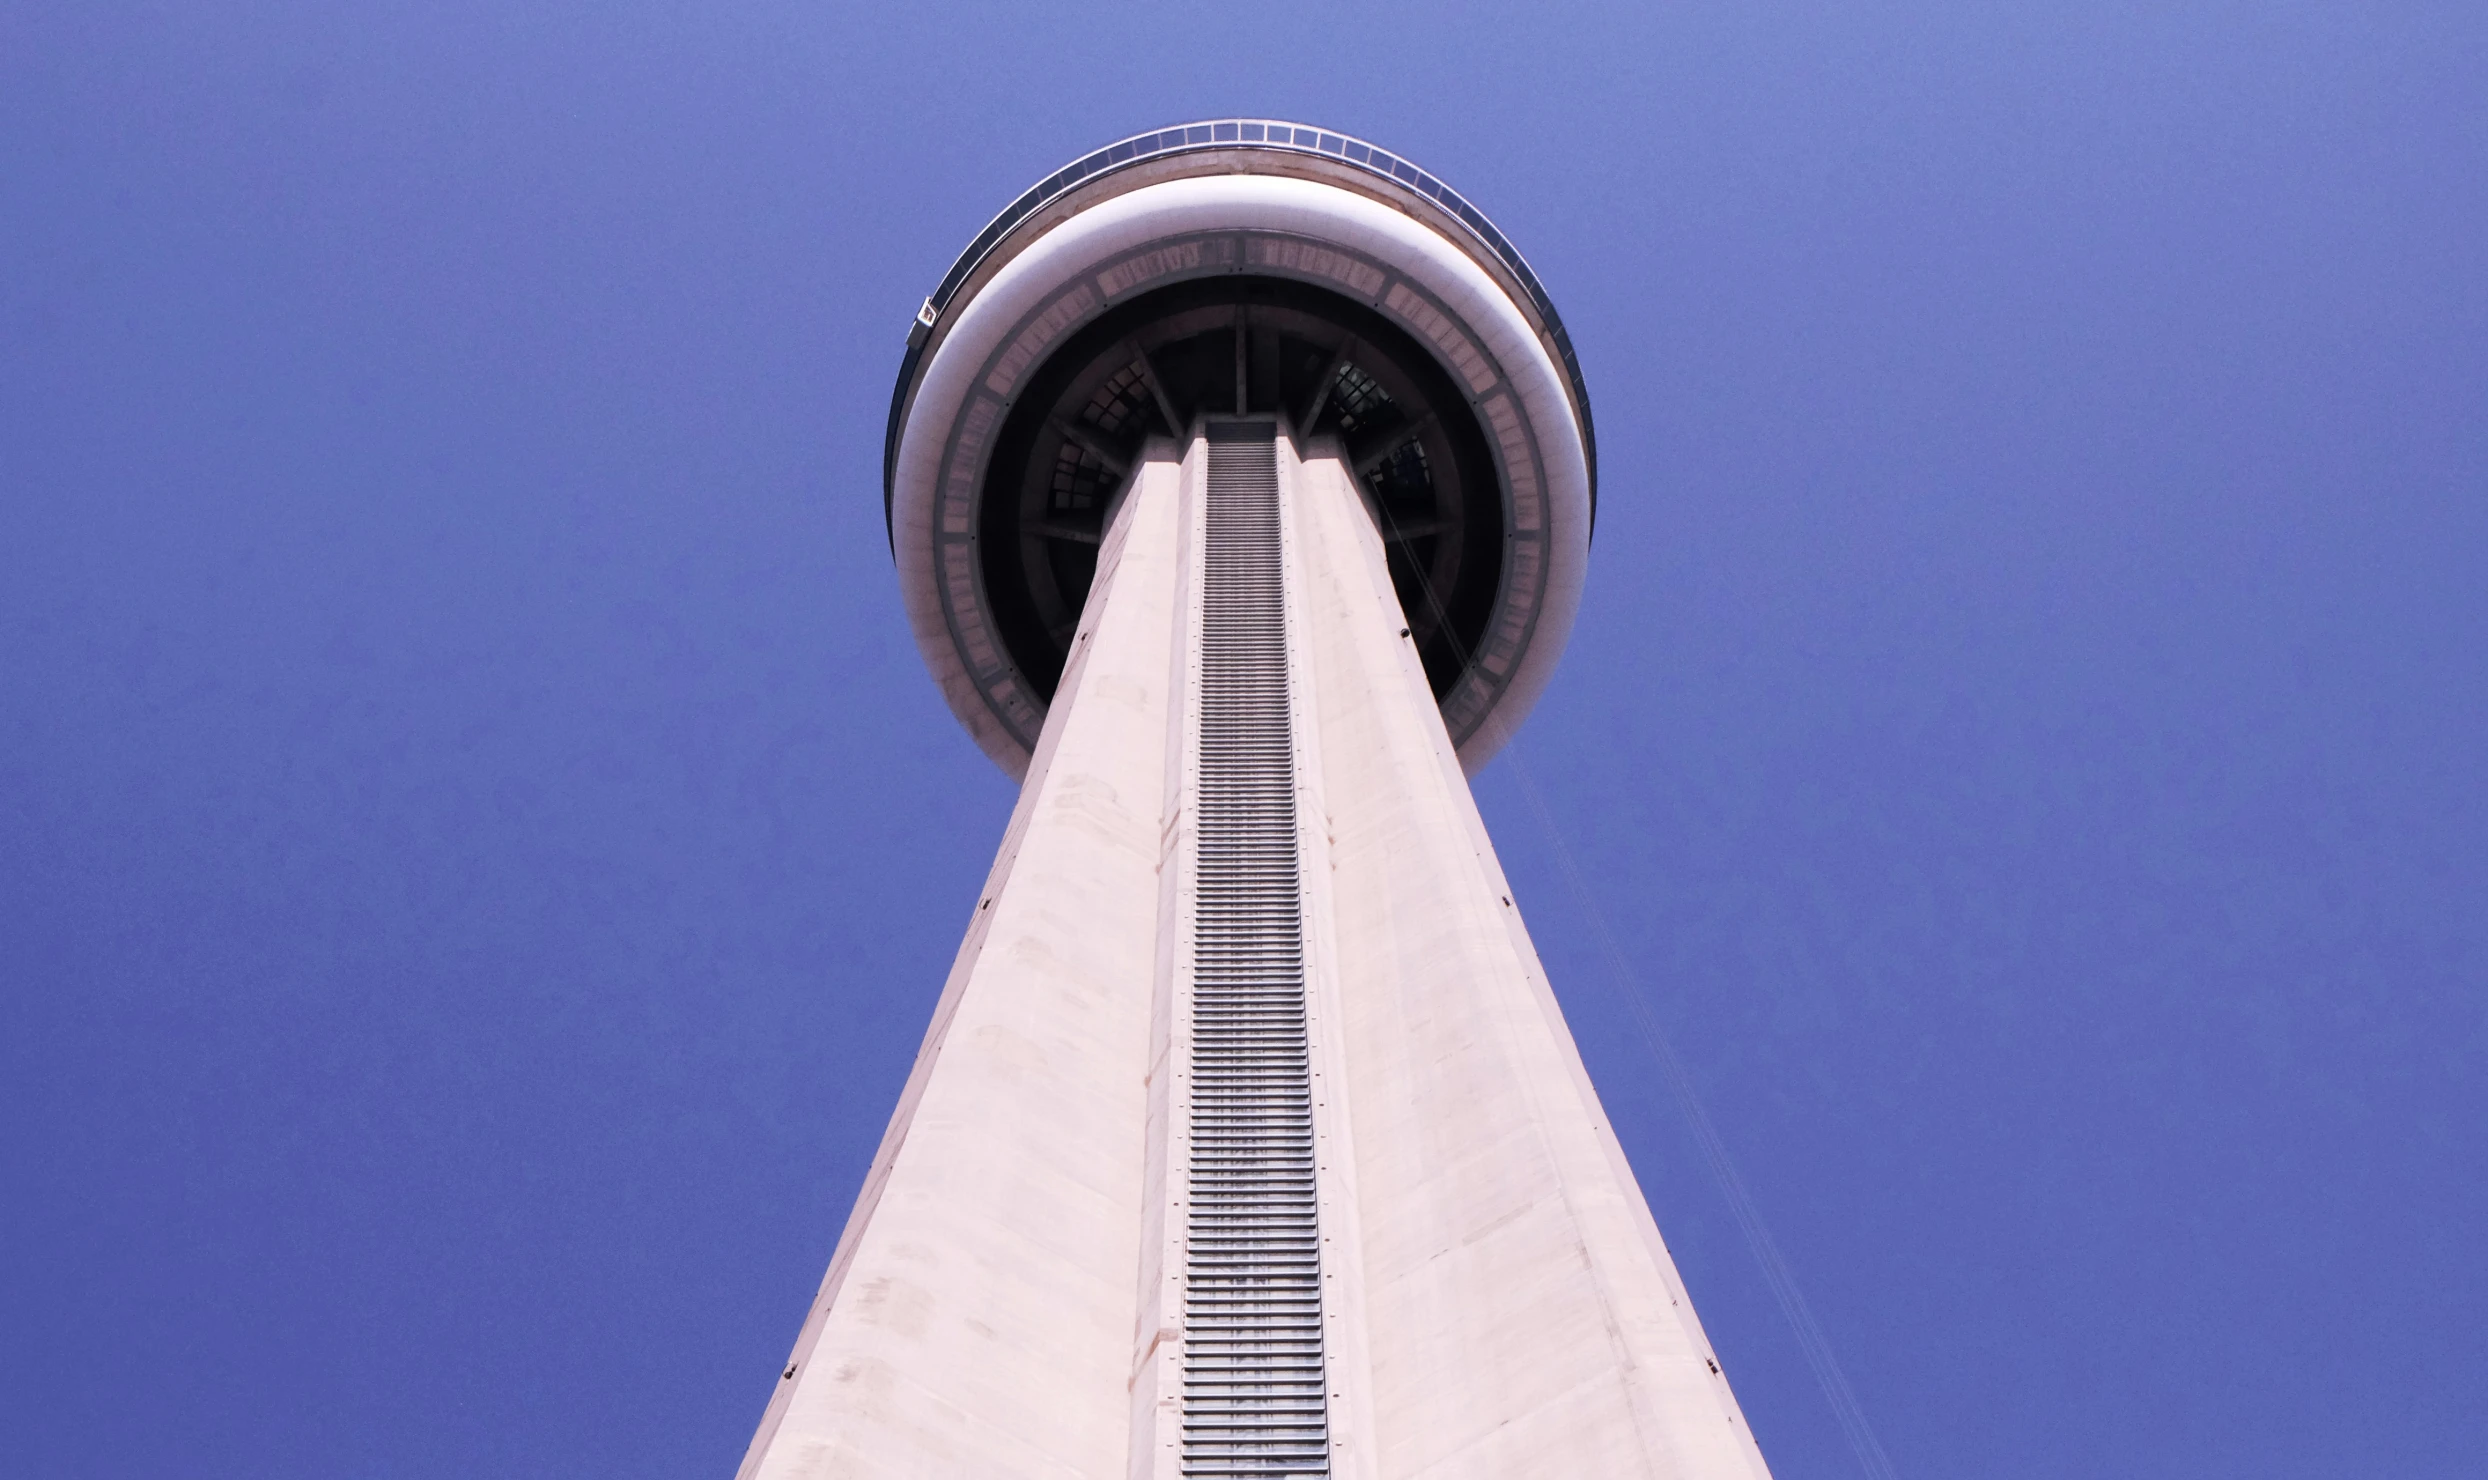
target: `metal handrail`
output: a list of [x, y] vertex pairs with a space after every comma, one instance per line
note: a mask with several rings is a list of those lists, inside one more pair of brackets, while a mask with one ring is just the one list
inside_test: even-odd
[[931, 327], [982, 262], [1018, 225], [1053, 201], [1095, 179], [1132, 165], [1176, 154], [1217, 150], [1262, 149], [1323, 156], [1389, 181], [1447, 211], [1471, 231], [1521, 282], [1556, 348], [1581, 418], [1593, 518], [1596, 504], [1597, 458], [1588, 394], [1569, 335], [1542, 284], [1521, 253], [1482, 212], [1438, 178], [1398, 156], [1349, 135], [1274, 119], [1225, 119], [1185, 124], [1128, 137], [1064, 166], [1022, 194], [991, 221], [958, 258], [920, 314], [900, 369], [885, 436], [885, 521], [894, 495], [895, 459], [906, 400]]

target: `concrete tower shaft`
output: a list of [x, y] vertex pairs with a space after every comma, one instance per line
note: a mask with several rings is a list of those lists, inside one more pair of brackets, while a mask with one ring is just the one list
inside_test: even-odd
[[1768, 1474], [1580, 1061], [1495, 858], [1388, 576], [1383, 534], [1335, 437], [1296, 442], [1270, 418], [1202, 419], [1189, 443], [1152, 439], [1111, 512], [1087, 604], [1013, 818], [909, 1084], [744, 1468], [746, 1480], [836, 1476], [1414, 1477], [1635, 1476], [1753, 1480]]

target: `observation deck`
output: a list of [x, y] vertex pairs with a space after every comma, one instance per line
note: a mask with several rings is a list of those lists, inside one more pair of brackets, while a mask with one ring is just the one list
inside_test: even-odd
[[1407, 160], [1347, 135], [1280, 121], [1231, 118], [1137, 134], [1061, 168], [1024, 193], [977, 235], [918, 313], [898, 375], [885, 442], [885, 509], [912, 628], [954, 712], [998, 765], [1024, 775], [1077, 630], [1111, 508], [1145, 460], [1177, 456], [1207, 415], [1271, 416], [1306, 454], [1341, 458], [1383, 536], [1393, 586], [1461, 761], [1472, 772], [1499, 748], [1546, 685], [1578, 606], [1595, 506], [1595, 450], [1588, 398], [1568, 334], [1538, 278], [1511, 242], [1463, 196]]

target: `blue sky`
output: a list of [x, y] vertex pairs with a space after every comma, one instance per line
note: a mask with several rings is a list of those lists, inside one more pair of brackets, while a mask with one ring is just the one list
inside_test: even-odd
[[[942, 710], [902, 627], [879, 514], [880, 426], [909, 313], [988, 214], [1068, 157], [1144, 126], [1249, 111], [1327, 122], [1408, 153], [1490, 210], [1528, 252], [1572, 324], [1599, 416], [1604, 485], [1589, 597], [1569, 657], [1518, 750], [1901, 1476], [2472, 1476], [2488, 1443], [2488, 663], [2488, 12], [2471, 5], [1697, 3], [1622, 8], [20, 4], [0, 13], [0, 1472], [29, 1476], [724, 1476], [738, 1460], [901, 1082], [1012, 796]], [[1761, 1440], [1783, 1480], [1858, 1470], [1631, 1019], [1508, 761], [1478, 789], [1584, 1050]]]

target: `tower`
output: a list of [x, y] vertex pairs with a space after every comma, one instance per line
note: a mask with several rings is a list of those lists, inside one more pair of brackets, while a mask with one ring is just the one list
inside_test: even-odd
[[916, 317], [892, 403], [884, 490], [901, 591], [924, 658], [961, 724], [1024, 787], [905, 1091], [740, 1472], [749, 1480], [844, 1476], [1740, 1477], [1768, 1475], [1564, 1025], [1465, 782], [1509, 737], [1548, 680], [1579, 603], [1594, 509], [1595, 453], [1587, 396], [1562, 323], [1528, 265], [1491, 222], [1437, 178], [1354, 138], [1267, 120], [1219, 120], [1137, 136], [1069, 165], [1023, 194], [975, 239]]

